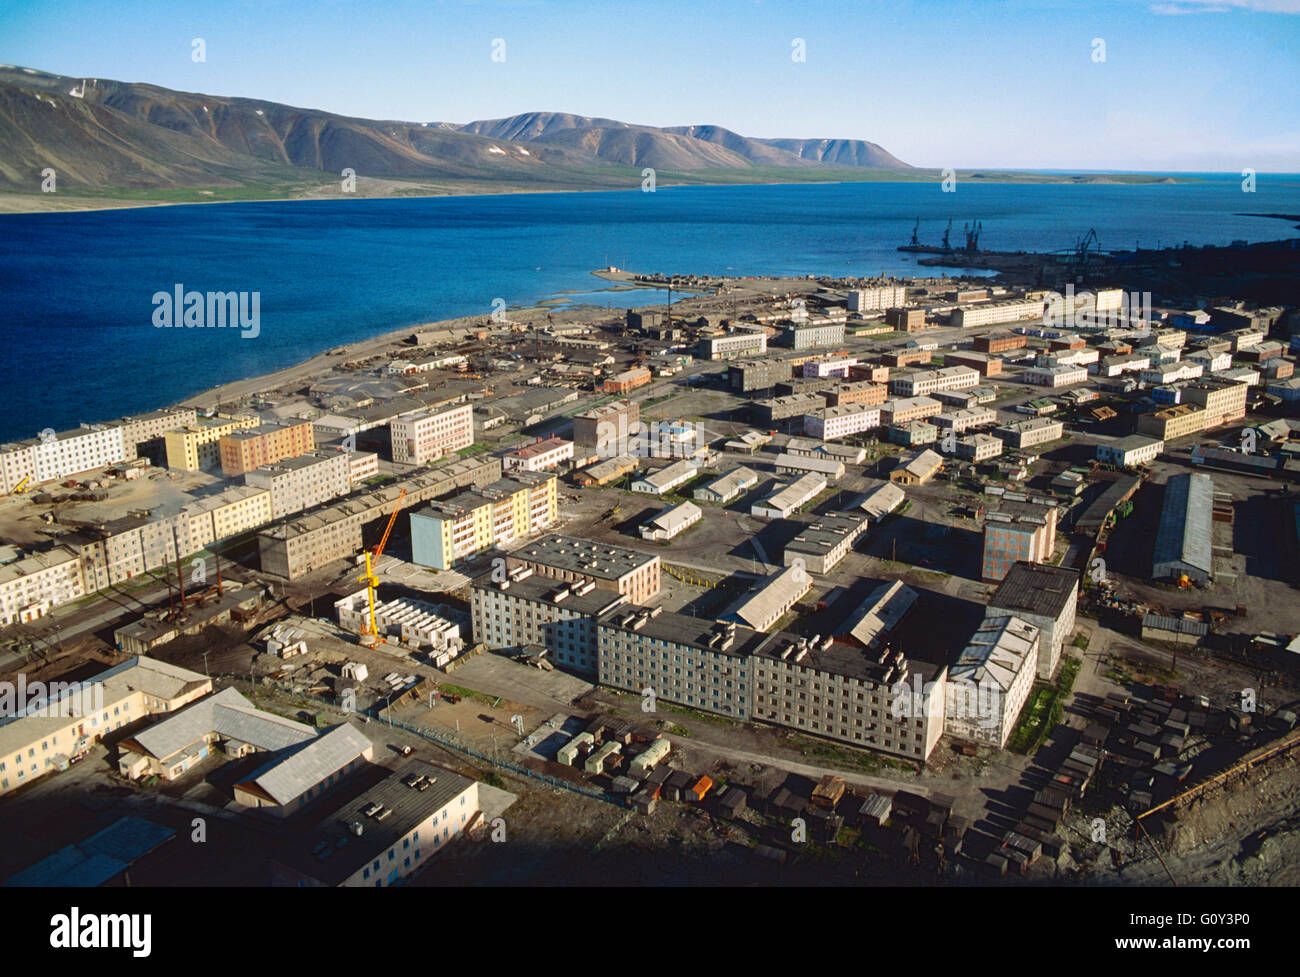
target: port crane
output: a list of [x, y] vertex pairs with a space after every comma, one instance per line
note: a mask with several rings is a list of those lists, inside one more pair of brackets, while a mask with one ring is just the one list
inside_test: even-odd
[[918, 230], [919, 232], [919, 216], [915, 222], [910, 242], [909, 243], [911, 247], [919, 247]]
[[379, 560], [389, 538], [407, 490], [403, 488], [400, 492], [381, 539], [374, 549], [365, 551], [366, 573], [358, 579], [366, 584], [368, 600], [368, 623], [363, 625], [361, 644], [374, 648], [385, 640], [379, 634], [375, 614], [375, 597], [378, 581], [373, 571]]
[[942, 248], [944, 252], [948, 252], [952, 250], [950, 243], [950, 235], [952, 227], [952, 219], [950, 218], [943, 237]]
[[964, 249], [966, 253], [971, 254], [978, 253], [979, 249], [979, 239], [982, 228], [982, 221], [977, 220], [972, 224], [964, 224], [965, 247]]

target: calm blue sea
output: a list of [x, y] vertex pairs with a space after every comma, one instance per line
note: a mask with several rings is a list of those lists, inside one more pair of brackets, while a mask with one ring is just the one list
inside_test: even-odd
[[[417, 323], [491, 311], [496, 298], [515, 308], [569, 291], [602, 305], [649, 304], [655, 297], [604, 292], [589, 271], [610, 264], [638, 271], [750, 274], [916, 274], [917, 265], [895, 247], [907, 241], [919, 216], [921, 241], [937, 243], [950, 216], [956, 239], [965, 220], [983, 221], [982, 245], [990, 249], [1047, 250], [1070, 247], [1093, 227], [1103, 248], [1276, 239], [1293, 235], [1290, 224], [1239, 213], [1300, 213], [1300, 177], [1260, 177], [1254, 194], [1243, 193], [1237, 175], [1192, 183], [1144, 186], [967, 185], [945, 194], [934, 184], [883, 183], [712, 188], [661, 188], [656, 193], [618, 192], [206, 205], [79, 213], [0, 216], [0, 319], [6, 368], [0, 372], [0, 441], [163, 406], [217, 384], [282, 368], [330, 347]], [[152, 326], [154, 292], [172, 291], [179, 282], [188, 290], [260, 292], [260, 336], [244, 340], [238, 330], [163, 329]]]

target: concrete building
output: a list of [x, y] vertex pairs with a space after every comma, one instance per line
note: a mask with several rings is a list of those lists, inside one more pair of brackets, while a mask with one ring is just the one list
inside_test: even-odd
[[349, 461], [349, 475], [350, 483], [354, 488], [369, 479], [379, 475], [378, 455], [374, 452], [366, 452], [355, 451], [347, 453]]
[[573, 439], [577, 445], [595, 447], [602, 458], [626, 452], [621, 446], [639, 429], [640, 417], [640, 407], [638, 403], [630, 400], [619, 400], [576, 414], [573, 420]]
[[211, 680], [200, 674], [140, 655], [97, 674], [84, 682], [27, 683], [20, 674], [13, 714], [0, 719], [0, 795], [51, 772], [66, 768], [71, 760], [82, 758], [94, 744], [110, 733], [131, 728], [149, 716], [170, 714], [211, 691]]
[[871, 407], [858, 403], [850, 403], [832, 407], [825, 407], [804, 416], [804, 433], [808, 436], [825, 440], [834, 440], [873, 429], [880, 426], [881, 411], [880, 407]]
[[828, 638], [817, 642], [784, 633], [754, 651], [752, 719], [923, 762], [927, 759], [943, 734], [946, 669], [886, 650], [876, 654]]
[[1110, 444], [1099, 444], [1096, 448], [1096, 458], [1098, 462], [1123, 467], [1131, 467], [1149, 462], [1163, 452], [1164, 440], [1138, 434], [1118, 439]]
[[343, 452], [312, 451], [246, 472], [244, 476], [245, 485], [270, 492], [273, 520], [301, 512], [348, 494], [352, 486], [350, 456]]
[[1268, 384], [1266, 389], [1268, 394], [1288, 403], [1300, 400], [1300, 378], [1293, 377]]
[[986, 617], [950, 669], [945, 728], [955, 738], [1002, 748], [1006, 745], [1033, 686], [1039, 654], [1040, 633], [1038, 628], [1015, 616]]
[[261, 421], [255, 416], [234, 416], [218, 415], [214, 417], [198, 417], [193, 422], [163, 433], [167, 467], [187, 471], [212, 470], [221, 464], [220, 439], [237, 431], [258, 427]]
[[1045, 417], [1037, 417], [1025, 420], [1011, 422], [995, 429], [993, 433], [1005, 443], [1009, 449], [1022, 449], [1057, 440], [1064, 436], [1064, 422]]
[[1052, 366], [1035, 366], [1025, 371], [1021, 375], [1023, 382], [1053, 388], [1058, 388], [1087, 381], [1089, 374], [1085, 365], [1054, 365]]
[[859, 404], [869, 406], [878, 406], [884, 403], [888, 386], [884, 384], [865, 381], [853, 381], [837, 384], [820, 392], [828, 407], [840, 406], [848, 404]]
[[276, 463], [284, 459], [294, 458], [313, 450], [315, 446], [312, 421], [301, 421], [287, 424], [260, 424], [255, 427], [235, 431], [220, 438], [218, 444], [222, 473], [227, 477], [237, 477], [262, 466]]
[[977, 351], [957, 351], [945, 353], [945, 363], [950, 366], [967, 368], [976, 370], [982, 379], [1001, 375], [1003, 371], [1003, 361], [1000, 357]]
[[597, 668], [596, 619], [627, 602], [622, 595], [607, 589], [597, 588], [594, 581], [562, 582], [535, 573], [527, 567], [520, 567], [510, 571], [506, 579], [493, 581], [493, 573], [485, 573], [471, 582], [470, 603], [474, 641], [495, 649], [520, 651], [529, 646], [545, 647], [557, 665], [586, 674], [596, 674]]
[[957, 440], [955, 444], [955, 452], [958, 458], [978, 463], [984, 462], [1000, 456], [1003, 452], [1004, 444], [1000, 439], [992, 435], [980, 433], [968, 436]]
[[906, 287], [902, 284], [886, 285], [848, 290], [847, 307], [849, 312], [882, 311], [907, 305]]
[[1213, 577], [1213, 522], [1214, 484], [1210, 475], [1202, 473], [1185, 473], [1171, 476], [1166, 485], [1164, 504], [1158, 525], [1153, 556], [1152, 580], [1178, 579], [1183, 576], [1200, 585], [1208, 584]]
[[910, 398], [923, 396], [940, 391], [957, 390], [978, 386], [981, 376], [977, 370], [964, 366], [949, 366], [937, 370], [910, 372], [897, 375], [891, 378], [889, 382], [890, 393], [896, 396]]
[[648, 522], [641, 525], [639, 529], [642, 539], [654, 541], [669, 541], [701, 520], [703, 516], [702, 510], [692, 502], [684, 501], [661, 512]]
[[[396, 885], [461, 836], [480, 810], [478, 783], [449, 769], [412, 758], [360, 795], [323, 814], [310, 829], [301, 831], [295, 844], [281, 854], [280, 874], [308, 885], [322, 884], [341, 887], [382, 887]], [[317, 857], [320, 851], [331, 852], [327, 861]], [[419, 782], [429, 785], [424, 791], [412, 785]]]
[[460, 493], [447, 500], [432, 502], [423, 509], [412, 511], [410, 516], [413, 562], [444, 571], [467, 557], [537, 533], [553, 524], [557, 517], [557, 492], [555, 475], [548, 473], [518, 471], [490, 485]]
[[30, 554], [13, 562], [0, 565], [0, 627], [12, 624], [32, 621], [44, 616], [53, 608], [79, 599], [87, 593], [80, 556], [66, 547], [57, 546], [47, 551]]
[[161, 452], [165, 450], [162, 442], [166, 432], [195, 422], [198, 414], [194, 408], [168, 408], [124, 417], [114, 423], [121, 427], [127, 461], [139, 456], [141, 447], [148, 446], [158, 461], [164, 460]]
[[1201, 364], [1192, 360], [1178, 360], [1180, 361], [1155, 365], [1145, 370], [1140, 371], [1139, 378], [1148, 385], [1162, 385], [1200, 377], [1204, 371]]
[[[981, 327], [995, 324], [1036, 320], [1042, 320], [1046, 305], [1042, 299], [1000, 302], [955, 309], [952, 313], [951, 322], [953, 326], [961, 328]], [[999, 352], [994, 349], [982, 349], [978, 344], [976, 348], [986, 352]]]
[[789, 359], [766, 358], [764, 359], [749, 359], [729, 366], [727, 370], [728, 384], [732, 390], [741, 393], [750, 393], [757, 391], [770, 390], [776, 383], [790, 379], [793, 375], [793, 364]]
[[393, 461], [402, 464], [425, 464], [471, 446], [474, 442], [473, 405], [463, 404], [445, 409], [425, 411], [408, 416], [394, 419], [391, 424], [391, 438]]
[[121, 463], [128, 458], [123, 426], [114, 425], [92, 425], [61, 432], [44, 431], [40, 437], [0, 446], [0, 491], [10, 492], [26, 479], [30, 486]]
[[640, 463], [638, 458], [628, 455], [619, 455], [588, 467], [574, 474], [573, 478], [576, 483], [585, 487], [597, 487], [609, 484], [636, 470]]
[[502, 454], [503, 471], [521, 470], [533, 472], [557, 468], [562, 464], [574, 459], [574, 443], [557, 437], [552, 437], [545, 439], [539, 438], [533, 443], [509, 450]]
[[751, 690], [749, 658], [769, 637], [749, 628], [664, 611], [660, 608], [615, 608], [597, 620], [598, 678], [600, 684], [641, 695], [645, 689], [652, 689], [656, 700], [704, 710], [740, 720], [748, 720]]
[[943, 405], [939, 400], [926, 396], [899, 398], [888, 400], [881, 406], [881, 423], [890, 426], [900, 425], [916, 420], [922, 420], [943, 413]]
[[1187, 384], [1182, 389], [1182, 402], [1203, 406], [1205, 414], [1204, 429], [1208, 430], [1221, 424], [1242, 420], [1246, 415], [1246, 404], [1248, 389], [1245, 384], [1222, 378], [1210, 378]]
[[642, 604], [660, 592], [661, 564], [659, 556], [645, 553], [632, 549], [555, 534], [525, 544], [506, 556], [507, 569], [511, 571], [518, 567], [530, 568], [536, 573], [552, 579], [573, 583], [593, 582], [597, 589], [621, 595], [630, 603]]
[[941, 470], [943, 462], [942, 456], [929, 448], [899, 456], [895, 466], [888, 476], [892, 483], [903, 485], [918, 485], [926, 483]]
[[936, 426], [925, 421], [915, 420], [891, 426], [888, 430], [888, 438], [890, 442], [913, 448], [936, 443], [938, 438], [939, 430]]
[[800, 517], [797, 535], [784, 547], [783, 564], [787, 567], [800, 565], [809, 573], [826, 574], [841, 562], [868, 528], [869, 518], [865, 513], [842, 512]]
[[795, 350], [801, 350], [820, 347], [842, 345], [845, 337], [845, 326], [843, 322], [819, 322], [815, 323], [793, 324], [785, 327], [782, 338], [783, 344]]
[[997, 412], [993, 409], [982, 407], [973, 407], [951, 411], [947, 411], [933, 416], [931, 423], [941, 429], [949, 429], [958, 434], [971, 430], [997, 425]]
[[716, 504], [726, 504], [757, 485], [760, 477], [756, 471], [742, 466], [727, 473], [694, 490], [693, 497], [698, 501], [704, 501]]
[[355, 557], [362, 549], [364, 529], [378, 523], [386, 523], [397, 503], [401, 488], [408, 490], [402, 504], [411, 507], [461, 489], [490, 485], [501, 478], [501, 463], [498, 457], [475, 457], [447, 463], [311, 512], [261, 532], [258, 537], [259, 557], [262, 571], [290, 580], [296, 580], [336, 560]]
[[818, 473], [809, 472], [788, 483], [779, 483], [768, 497], [751, 505], [751, 515], [768, 518], [787, 518], [793, 513], [811, 501], [827, 487], [827, 479]]
[[1011, 332], [995, 332], [973, 338], [972, 343], [974, 350], [988, 354], [996, 354], [1027, 347], [1028, 339], [1025, 335]]
[[1020, 561], [1012, 565], [988, 601], [985, 613], [986, 619], [1007, 616], [1014, 616], [1036, 627], [1040, 634], [1037, 661], [1037, 678], [1051, 681], [1055, 676], [1063, 649], [1074, 636], [1078, 593], [1081, 575], [1078, 570], [1047, 564]]
[[1001, 581], [1017, 561], [1037, 562], [1051, 562], [1055, 547], [1058, 510], [1054, 499], [1037, 496], [1015, 499], [1004, 496], [998, 507], [985, 515], [983, 537], [982, 578], [987, 581]]
[[1204, 407], [1190, 403], [1181, 403], [1168, 408], [1139, 416], [1137, 426], [1138, 432], [1158, 439], [1164, 442], [1204, 431], [1207, 416]]
[[886, 311], [885, 318], [886, 323], [895, 331], [910, 332], [923, 330], [926, 326], [926, 310], [918, 308], [913, 309], [903, 308], [891, 308]]

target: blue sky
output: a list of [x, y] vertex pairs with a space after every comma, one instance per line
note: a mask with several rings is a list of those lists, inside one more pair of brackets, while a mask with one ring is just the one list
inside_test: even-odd
[[[868, 138], [916, 166], [1300, 171], [1300, 0], [862, 0], [858, 2], [582, 2], [530, 0], [379, 0], [373, 3], [290, 0], [224, 3], [46, 0], [8, 0], [0, 9], [0, 61], [70, 75], [147, 82], [182, 90], [261, 98], [366, 117], [462, 122], [535, 110], [563, 111], [655, 125], [717, 124], [753, 137]], [[191, 61], [192, 39], [206, 42], [206, 63]], [[504, 39], [505, 61], [492, 61], [493, 40]], [[804, 40], [806, 61], [792, 60], [796, 38]]]

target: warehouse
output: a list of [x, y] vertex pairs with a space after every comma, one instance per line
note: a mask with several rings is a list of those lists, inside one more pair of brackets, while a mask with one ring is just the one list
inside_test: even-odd
[[640, 527], [640, 533], [643, 539], [662, 541], [670, 540], [701, 520], [703, 514], [701, 509], [692, 502], [684, 501], [678, 505], [668, 508]]
[[760, 476], [753, 470], [743, 466], [727, 473], [694, 490], [693, 496], [698, 501], [703, 501], [719, 504], [725, 504], [757, 485]]
[[630, 487], [633, 492], [645, 494], [664, 495], [699, 475], [699, 466], [694, 459], [683, 459], [632, 481]]
[[833, 513], [827, 515], [803, 517], [802, 524], [796, 536], [784, 549], [783, 563], [786, 567], [801, 565], [810, 573], [826, 574], [834, 568], [854, 546], [857, 540], [867, 529], [869, 520], [865, 514]]
[[889, 474], [890, 482], [906, 485], [919, 485], [929, 481], [942, 467], [943, 459], [936, 451], [925, 449], [909, 456], [905, 455], [899, 457], [897, 465]]
[[789, 566], [766, 578], [758, 589], [743, 597], [723, 616], [723, 620], [733, 620], [759, 631], [765, 631], [771, 628], [812, 588], [812, 578], [803, 566]]
[[1207, 584], [1212, 576], [1212, 521], [1214, 486], [1210, 476], [1202, 472], [1173, 475], [1167, 483], [1164, 504], [1157, 531], [1153, 560], [1152, 578], [1158, 580], [1187, 578], [1201, 585]]
[[810, 473], [817, 474], [830, 481], [835, 481], [843, 477], [845, 470], [844, 463], [838, 459], [827, 456], [797, 456], [786, 453], [778, 454], [773, 464], [779, 473]]

